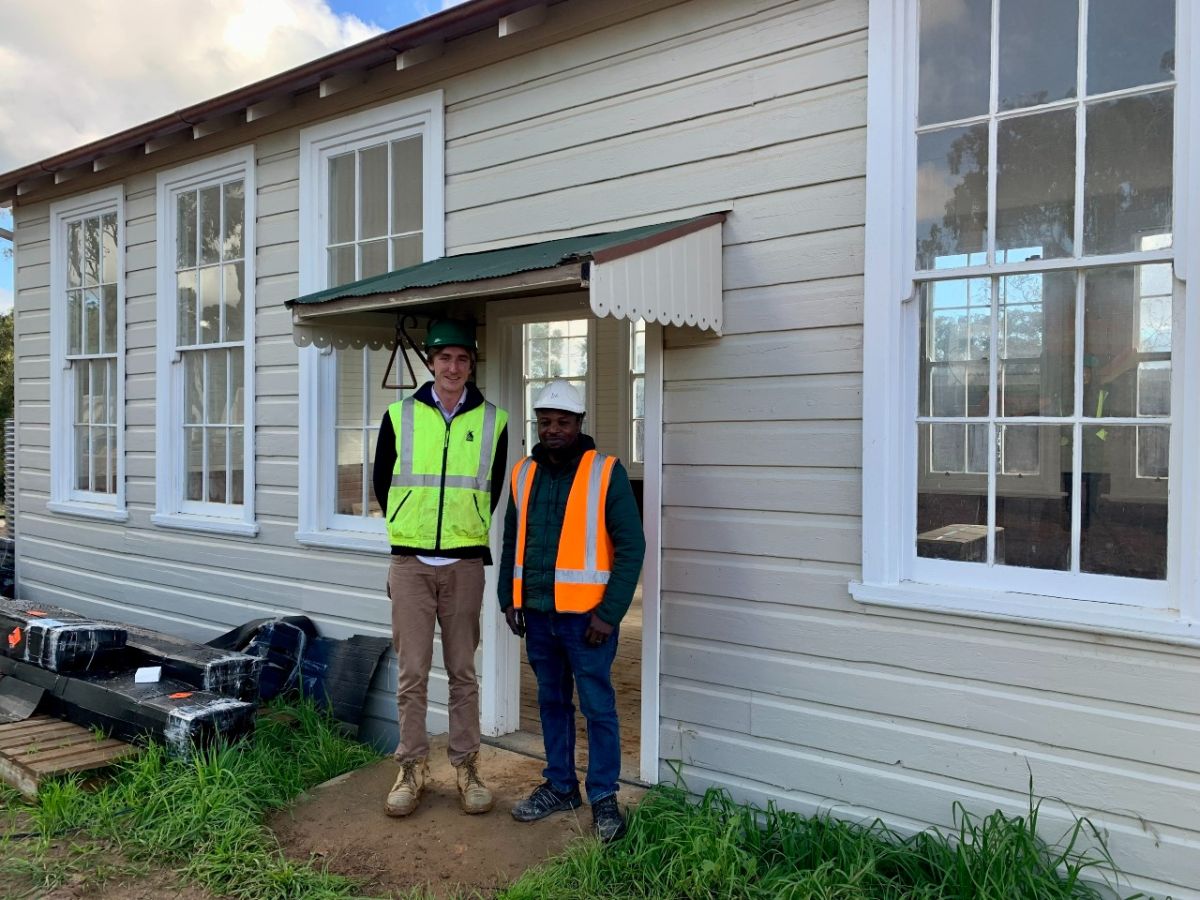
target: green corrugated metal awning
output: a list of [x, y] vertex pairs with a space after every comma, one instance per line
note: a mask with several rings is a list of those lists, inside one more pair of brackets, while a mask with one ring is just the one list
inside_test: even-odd
[[415, 288], [430, 288], [448, 284], [473, 282], [561, 266], [605, 256], [605, 252], [626, 248], [641, 249], [654, 239], [688, 233], [690, 226], [699, 223], [711, 224], [707, 216], [598, 234], [565, 238], [538, 243], [442, 258], [336, 287], [312, 293], [287, 301], [286, 306], [321, 304], [344, 299], [396, 294]]

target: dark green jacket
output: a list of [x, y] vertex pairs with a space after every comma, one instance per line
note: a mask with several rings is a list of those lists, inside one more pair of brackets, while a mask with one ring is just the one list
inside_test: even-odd
[[[554, 611], [554, 570], [567, 501], [580, 458], [585, 451], [595, 449], [595, 441], [589, 436], [581, 434], [574, 458], [561, 465], [552, 464], [541, 444], [535, 445], [532, 455], [537, 465], [530, 493], [523, 576], [523, 609]], [[621, 621], [631, 604], [645, 555], [645, 541], [639, 510], [625, 469], [618, 460], [613, 469], [605, 509], [606, 524], [613, 546], [613, 569], [601, 603], [594, 611], [604, 621], [615, 626]], [[513, 605], [513, 575], [517, 534], [517, 513], [510, 490], [506, 514], [498, 590], [500, 606], [503, 611]]]

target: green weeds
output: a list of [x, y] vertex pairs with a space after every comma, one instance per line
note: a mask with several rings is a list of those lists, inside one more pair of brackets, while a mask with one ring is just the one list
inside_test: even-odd
[[678, 787], [659, 787], [651, 790], [631, 815], [628, 838], [607, 849], [592, 841], [573, 844], [563, 856], [527, 873], [502, 895], [507, 900], [543, 898], [725, 898], [814, 900], [1089, 900], [1103, 896], [1092, 884], [1114, 871], [1101, 836], [1086, 819], [1078, 819], [1060, 839], [1048, 844], [1039, 834], [1040, 802], [1032, 802], [1027, 816], [1010, 816], [998, 811], [980, 819], [955, 806], [956, 832], [927, 831], [906, 839], [878, 822], [866, 827], [823, 816], [809, 818], [772, 807], [764, 811], [734, 803], [725, 792], [710, 790], [696, 804]]
[[[304, 789], [378, 759], [376, 752], [341, 736], [333, 722], [309, 702], [294, 706], [277, 706], [259, 721], [253, 741], [209, 747], [186, 759], [170, 759], [160, 745], [150, 745], [138, 757], [122, 762], [98, 788], [86, 789], [78, 777], [52, 781], [43, 786], [36, 805], [27, 805], [11, 792], [0, 794], [5, 828], [0, 836], [0, 875], [30, 886], [29, 896], [60, 883], [77, 870], [92, 872], [97, 859], [121, 858], [123, 868], [99, 871], [92, 880], [141, 870], [150, 864], [176, 868], [188, 879], [222, 896], [271, 899], [357, 897], [353, 882], [287, 859], [263, 823], [265, 813], [286, 804]], [[9, 823], [21, 822], [19, 832]]]

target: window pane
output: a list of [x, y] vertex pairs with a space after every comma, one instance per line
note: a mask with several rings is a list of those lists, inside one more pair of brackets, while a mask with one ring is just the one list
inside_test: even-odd
[[380, 145], [359, 151], [360, 183], [359, 212], [360, 218], [358, 240], [387, 235], [388, 231], [388, 149], [386, 145]]
[[1074, 414], [1075, 273], [1031, 273], [1000, 278], [999, 286], [999, 334], [1001, 342], [999, 364], [1001, 416], [1069, 416]]
[[922, 0], [920, 5], [919, 120], [922, 125], [943, 122], [984, 114], [988, 111], [991, 20], [991, 0]]
[[89, 491], [91, 486], [90, 477], [90, 429], [85, 425], [78, 425], [74, 430], [75, 448], [75, 472], [74, 483], [76, 490]]
[[329, 252], [329, 286], [335, 286], [346, 284], [356, 280], [356, 249], [354, 245], [348, 245], [343, 247], [331, 248]]
[[922, 347], [919, 414], [937, 416], [985, 416], [989, 414], [988, 360], [991, 337], [990, 282], [986, 279], [969, 279], [924, 284], [921, 289]]
[[105, 427], [91, 427], [91, 476], [92, 490], [99, 492], [104, 492], [107, 481], [109, 459], [108, 440], [109, 429]]
[[222, 266], [224, 282], [225, 328], [224, 341], [240, 341], [244, 339], [244, 262], [240, 261]]
[[1084, 415], [1090, 417], [1130, 417], [1140, 415], [1167, 415], [1170, 411], [1171, 294], [1141, 294], [1143, 290], [1158, 290], [1165, 286], [1161, 274], [1169, 266], [1161, 265], [1093, 270], [1087, 274], [1085, 284], [1084, 353]]
[[84, 320], [83, 353], [94, 354], [100, 352], [99, 332], [100, 328], [100, 293], [98, 289], [90, 288], [84, 290], [83, 296], [84, 310]]
[[633, 422], [633, 461], [638, 462], [644, 462], [645, 457], [644, 446], [644, 437], [645, 425], [644, 420], [638, 419]]
[[363, 500], [364, 473], [363, 450], [363, 433], [361, 428], [338, 428], [337, 433], [337, 485], [336, 514], [358, 516], [364, 515]]
[[102, 314], [102, 326], [101, 353], [117, 353], [117, 285], [106, 285], [101, 288]]
[[245, 206], [244, 183], [241, 179], [223, 185], [224, 205], [223, 245], [222, 259], [240, 259], [243, 255], [243, 241]]
[[400, 234], [423, 230], [422, 192], [423, 166], [421, 136], [392, 142], [392, 234]]
[[100, 240], [99, 217], [92, 217], [83, 222], [83, 285], [88, 286], [95, 286], [100, 282], [101, 245]]
[[1070, 570], [1071, 552], [1072, 426], [1005, 425], [1001, 427], [996, 494], [996, 562], [1016, 566], [1063, 571]]
[[181, 346], [187, 346], [197, 343], [197, 329], [196, 318], [198, 306], [197, 285], [197, 273], [193, 270], [178, 272], [177, 277], [178, 317], [178, 327], [177, 343]]
[[[944, 268], [982, 262], [987, 238], [987, 185], [988, 149], [986, 124], [919, 135], [918, 140], [917, 204], [917, 264], [920, 269]], [[968, 254], [980, 254], [979, 259], [969, 259]]]
[[218, 262], [220, 257], [221, 239], [220, 208], [221, 188], [215, 185], [198, 190], [199, 265], [204, 265]]
[[191, 424], [198, 424], [203, 422], [204, 399], [204, 353], [199, 351], [192, 351], [184, 354], [185, 407], [184, 412], [184, 422]]
[[336, 423], [340, 426], [351, 426], [361, 428], [364, 424], [364, 404], [363, 389], [364, 369], [363, 350], [359, 349], [336, 350]]
[[1142, 241], [1148, 235], [1160, 236], [1172, 232], [1172, 184], [1173, 94], [1166, 91], [1098, 103], [1088, 107], [1084, 200], [1084, 251], [1089, 254], [1129, 252], [1144, 249]]
[[197, 235], [197, 196], [195, 190], [179, 194], [176, 201], [177, 227], [176, 241], [177, 245], [177, 268], [195, 267], [197, 259], [196, 245]]
[[80, 222], [73, 222], [67, 225], [67, 244], [68, 262], [67, 283], [70, 288], [79, 287], [82, 283], [82, 227]]
[[81, 290], [69, 290], [67, 296], [68, 354], [79, 354], [82, 350], [81, 327], [81, 319], [83, 303]]
[[192, 501], [199, 501], [203, 499], [204, 472], [203, 458], [204, 450], [203, 434], [205, 429], [199, 427], [188, 427], [184, 429], [185, 443], [185, 483], [186, 499]]
[[[367, 351], [368, 371], [367, 375], [368, 411], [364, 425], [374, 429], [378, 427], [389, 405], [399, 399], [402, 393], [408, 393], [382, 387], [382, 382], [389, 355], [389, 351]], [[419, 359], [410, 352], [409, 357], [412, 364], [418, 385], [423, 381], [427, 373]], [[408, 374], [403, 359], [398, 357], [396, 361], [397, 371], [391, 375], [395, 384], [397, 378], [408, 379]]]
[[94, 425], [99, 424], [109, 424], [107, 419], [106, 378], [107, 362], [102, 360], [94, 360], [87, 364], [90, 370], [90, 393], [89, 397], [90, 415], [89, 421]]
[[[1164, 451], [1159, 458], [1160, 473], [1152, 477], [1138, 477], [1137, 468], [1140, 452], [1154, 457], [1153, 441], [1165, 450], [1169, 429], [1164, 426], [1154, 429], [1131, 426], [1085, 426], [1081, 491], [1081, 569], [1085, 572], [1162, 580], [1167, 576], [1167, 482]], [[1139, 436], [1146, 440], [1146, 449], [1139, 448]], [[1153, 435], [1138, 435], [1152, 430]]]
[[1002, 0], [999, 11], [999, 108], [1005, 110], [1045, 103], [1076, 96], [1077, 61], [1077, 28], [1078, 8], [1076, 2], [1046, 2], [1042, 0]]
[[1168, 80], [1174, 78], [1175, 19], [1175, 0], [1139, 0], [1135, 3], [1124, 0], [1090, 0], [1088, 19], [1088, 93], [1094, 94]]
[[328, 243], [341, 243], [355, 240], [355, 154], [347, 154], [329, 159], [329, 230]]
[[1136, 427], [1137, 455], [1137, 477], [1143, 479], [1165, 479], [1168, 475], [1168, 457], [1170, 428], [1164, 426]]
[[386, 240], [379, 240], [360, 244], [360, 261], [359, 278], [365, 278], [370, 277], [388, 272], [388, 244]]
[[207, 367], [206, 378], [206, 402], [207, 416], [206, 421], [210, 424], [227, 424], [228, 398], [228, 358], [226, 350], [217, 350], [204, 352]]
[[926, 558], [973, 562], [987, 562], [987, 474], [964, 474], [962, 463], [943, 472], [933, 468], [933, 448], [937, 447], [941, 463], [960, 458], [952, 451], [964, 443], [963, 426], [922, 425], [919, 429], [919, 466], [917, 514], [917, 555]]
[[244, 430], [239, 428], [229, 429], [230, 477], [230, 503], [240, 505], [244, 503]]
[[[110, 359], [105, 362], [106, 376], [106, 422], [111, 425], [115, 425], [117, 421], [118, 388], [117, 381], [117, 364], [115, 359]], [[116, 447], [115, 442], [112, 446]]]
[[207, 466], [208, 470], [207, 485], [207, 501], [215, 503], [225, 503], [227, 496], [227, 461], [226, 457], [227, 439], [226, 429], [221, 428], [210, 428], [205, 431], [207, 442]]
[[107, 493], [116, 493], [117, 487], [117, 442], [116, 429], [110, 426], [107, 430], [107, 442], [109, 450], [108, 459], [108, 482], [106, 488]]
[[391, 239], [392, 253], [392, 270], [404, 268], [415, 265], [423, 261], [423, 237], [421, 233]]
[[220, 266], [212, 266], [198, 270], [199, 282], [200, 326], [199, 335], [199, 343], [213, 343], [220, 340], [220, 316], [221, 308], [220, 285]]
[[88, 424], [90, 409], [89, 401], [90, 395], [90, 367], [87, 362], [79, 361], [72, 363], [72, 370], [74, 375], [75, 403], [74, 424]]
[[101, 271], [101, 282], [107, 284], [114, 284], [117, 280], [118, 259], [117, 252], [117, 221], [115, 213], [109, 213], [101, 217], [101, 252], [102, 256]]
[[640, 377], [636, 377], [633, 381], [633, 398], [632, 396], [633, 416], [636, 418], [643, 418], [645, 414], [644, 378]]
[[1004, 120], [997, 125], [996, 247], [998, 262], [1012, 262], [1039, 258], [1046, 259], [1072, 256], [1074, 239], [1075, 154], [1075, 110], [1064, 110]]
[[244, 409], [246, 401], [244, 386], [244, 369], [245, 365], [244, 352], [241, 348], [233, 348], [227, 351], [229, 356], [229, 377], [231, 405], [229, 412], [229, 421], [234, 424], [242, 424], [244, 420]]

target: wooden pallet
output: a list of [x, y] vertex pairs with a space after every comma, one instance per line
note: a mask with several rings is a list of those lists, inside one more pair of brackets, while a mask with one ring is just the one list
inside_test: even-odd
[[0, 725], [0, 778], [29, 798], [35, 798], [42, 780], [48, 777], [103, 768], [126, 756], [139, 752], [137, 748], [125, 742], [109, 738], [100, 739], [89, 729], [48, 716], [35, 716], [21, 722]]

